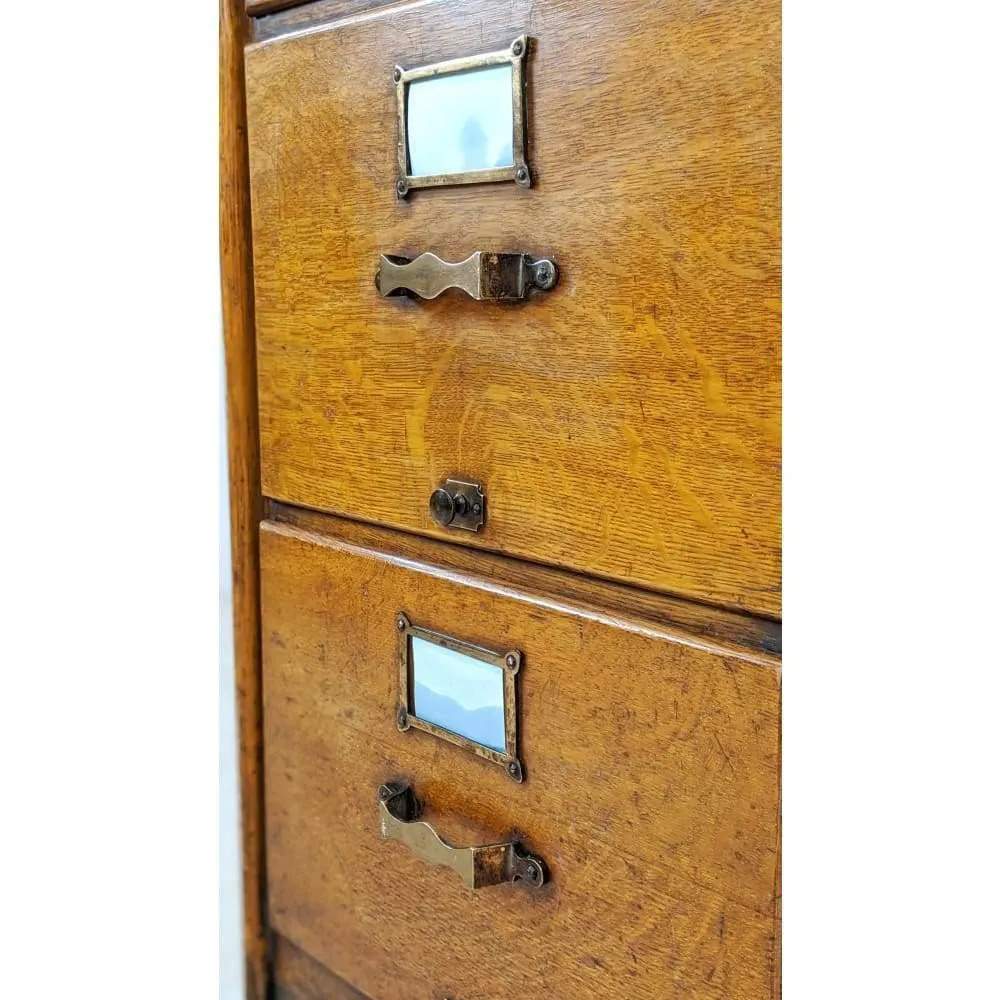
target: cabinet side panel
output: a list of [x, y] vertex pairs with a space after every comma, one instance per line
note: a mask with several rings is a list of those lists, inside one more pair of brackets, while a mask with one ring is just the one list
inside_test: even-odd
[[268, 979], [263, 832], [260, 657], [259, 568], [257, 527], [261, 514], [252, 283], [243, 50], [248, 28], [243, 0], [220, 0], [220, 239], [223, 319], [227, 394], [227, 422], [233, 594], [234, 659], [236, 676], [240, 765], [245, 975], [247, 1000], [265, 1000]]

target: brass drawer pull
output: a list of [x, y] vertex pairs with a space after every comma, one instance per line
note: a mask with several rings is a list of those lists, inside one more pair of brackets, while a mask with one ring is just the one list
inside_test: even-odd
[[541, 887], [545, 880], [545, 869], [541, 860], [522, 851], [515, 841], [463, 848], [456, 848], [446, 844], [429, 824], [418, 821], [420, 804], [407, 784], [382, 784], [378, 791], [379, 808], [382, 839], [398, 839], [421, 859], [431, 864], [450, 867], [460, 875], [467, 887], [474, 889], [523, 880], [531, 888]]
[[477, 251], [461, 263], [447, 263], [429, 251], [414, 259], [393, 255], [381, 255], [375, 285], [382, 296], [414, 294], [426, 299], [435, 298], [449, 288], [459, 288], [477, 301], [517, 301], [525, 298], [532, 287], [547, 291], [554, 287], [558, 278], [558, 271], [554, 262], [546, 258], [535, 259], [524, 253], [497, 253]]

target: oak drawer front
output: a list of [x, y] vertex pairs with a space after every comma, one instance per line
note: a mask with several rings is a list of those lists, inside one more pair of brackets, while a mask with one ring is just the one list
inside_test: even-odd
[[[651, 1], [601, 5], [446, 2], [392, 8], [247, 48], [247, 71], [263, 491], [273, 498], [768, 615], [780, 613], [780, 430], [779, 7], [776, 0], [729, 0], [687, 6]], [[533, 187], [504, 183], [414, 191], [405, 202], [395, 198], [397, 124], [392, 70], [503, 47], [523, 31], [533, 39], [528, 60], [528, 150]], [[454, 262], [482, 248], [553, 256], [561, 270], [557, 288], [516, 306], [474, 301], [456, 290], [427, 302], [379, 298], [373, 281], [380, 254], [433, 252]], [[487, 520], [480, 534], [438, 528], [427, 513], [430, 493], [450, 476], [484, 484]]]
[[[778, 804], [778, 671], [773, 661], [705, 647], [639, 621], [616, 620], [491, 580], [269, 522], [261, 533], [266, 816], [270, 919], [275, 931], [376, 1000], [446, 997], [768, 997], [773, 987]], [[486, 647], [521, 650], [519, 740], [526, 781], [517, 785], [496, 765], [424, 732], [398, 732], [395, 723], [398, 689], [396, 615], [401, 609], [425, 626]], [[424, 817], [452, 844], [492, 843], [517, 830], [528, 850], [545, 860], [551, 880], [539, 890], [515, 885], [468, 890], [451, 870], [428, 866], [395, 841], [380, 840], [376, 789], [388, 780], [408, 781], [425, 806]]]

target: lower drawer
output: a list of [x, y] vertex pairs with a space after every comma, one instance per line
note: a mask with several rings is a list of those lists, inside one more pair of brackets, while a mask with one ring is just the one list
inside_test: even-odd
[[[779, 673], [776, 660], [694, 641], [640, 616], [605, 614], [532, 588], [434, 564], [434, 543], [424, 543], [421, 559], [361, 544], [355, 539], [266, 522], [261, 533], [266, 814], [270, 920], [274, 931], [376, 1000], [620, 997], [632, 998], [765, 998], [775, 991]], [[496, 763], [424, 731], [397, 729], [400, 685], [398, 615], [403, 610], [414, 623], [489, 649], [519, 651], [517, 734], [525, 781], [516, 784]], [[409, 785], [424, 805], [424, 818], [452, 845], [483, 844], [516, 838], [547, 866], [547, 883], [538, 889], [519, 882], [470, 890], [455, 872], [429, 864], [398, 841], [382, 839], [377, 791], [385, 781]]]

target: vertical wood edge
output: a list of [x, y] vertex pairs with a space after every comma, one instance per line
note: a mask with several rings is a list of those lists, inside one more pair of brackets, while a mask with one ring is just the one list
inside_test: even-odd
[[776, 858], [774, 900], [774, 932], [772, 944], [772, 1000], [781, 1000], [782, 990], [782, 814], [783, 764], [782, 747], [783, 691], [779, 686], [778, 717], [779, 721], [778, 730], [778, 807], [776, 819]]
[[262, 713], [258, 526], [262, 515], [260, 488], [249, 182], [244, 69], [244, 46], [250, 34], [244, 0], [220, 0], [220, 254], [223, 328], [226, 373], [228, 461], [232, 565], [234, 661], [235, 666], [239, 752], [242, 855], [245, 992], [248, 1000], [266, 1000], [270, 978], [266, 907], [261, 719]]

